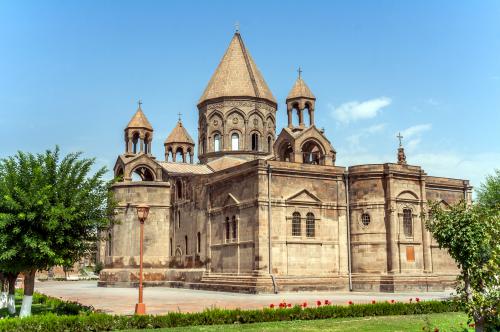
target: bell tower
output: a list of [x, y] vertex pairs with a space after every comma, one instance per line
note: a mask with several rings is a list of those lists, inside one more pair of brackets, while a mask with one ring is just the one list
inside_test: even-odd
[[304, 122], [304, 112], [306, 109], [309, 114], [309, 126], [314, 126], [314, 117], [315, 103], [316, 99], [314, 95], [302, 78], [302, 71], [299, 66], [298, 73], [298, 77], [293, 86], [286, 99], [287, 111], [288, 122], [288, 126], [290, 129], [294, 128], [293, 123], [293, 111], [297, 112], [297, 114], [299, 121], [299, 129], [303, 129], [307, 126]]
[[138, 101], [138, 108], [136, 112], [128, 124], [124, 131], [125, 131], [124, 140], [125, 138], [125, 154], [129, 155], [133, 155], [141, 153], [151, 154], [151, 144], [153, 136], [153, 129], [150, 123], [146, 117], [141, 106], [143, 101]]
[[167, 138], [164, 143], [165, 151], [165, 161], [189, 163], [193, 163], [194, 157], [194, 147], [195, 145], [193, 140], [183, 125], [179, 113], [179, 118], [176, 127], [172, 131]]

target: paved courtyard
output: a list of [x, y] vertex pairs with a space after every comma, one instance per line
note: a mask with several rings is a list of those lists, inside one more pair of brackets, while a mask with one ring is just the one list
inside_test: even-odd
[[[283, 300], [288, 303], [297, 304], [305, 302], [312, 306], [318, 300], [328, 300], [335, 304], [346, 304], [351, 300], [355, 303], [368, 303], [373, 300], [380, 301], [393, 300], [406, 302], [411, 298], [418, 297], [423, 300], [434, 299], [443, 299], [450, 296], [450, 292], [443, 292], [421, 293], [417, 292], [409, 293], [330, 292], [311, 292], [268, 294], [241, 294], [160, 287], [144, 288], [144, 298], [147, 308], [147, 312], [151, 314], [162, 314], [170, 311], [193, 312], [215, 307], [220, 308], [230, 308], [253, 309], [267, 307], [272, 303], [277, 304]], [[35, 290], [44, 294], [89, 305], [108, 313], [121, 314], [132, 314], [136, 303], [138, 290], [133, 288], [98, 288], [95, 281], [47, 281], [36, 283]]]

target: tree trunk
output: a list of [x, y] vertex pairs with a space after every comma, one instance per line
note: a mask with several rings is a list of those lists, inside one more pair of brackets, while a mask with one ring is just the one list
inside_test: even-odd
[[[468, 270], [464, 270], [464, 289], [467, 297], [467, 301], [472, 303], [472, 295], [469, 276]], [[474, 311], [473, 316], [475, 327], [475, 331], [478, 332], [483, 332], [484, 330], [484, 317], [481, 316], [479, 312], [475, 312]]]
[[483, 332], [484, 330], [484, 319], [480, 318], [482, 319], [476, 320], [475, 321], [475, 331], [478, 332]]
[[36, 269], [33, 269], [25, 272], [24, 285], [24, 294], [23, 298], [20, 312], [19, 316], [20, 318], [31, 316], [31, 311], [34, 289]]
[[7, 305], [8, 311], [11, 315], [16, 313], [15, 302], [15, 284], [17, 279], [18, 273], [6, 273], [6, 277], [8, 282], [8, 292]]
[[8, 307], [7, 306], [7, 300], [8, 294], [5, 290], [6, 279], [4, 274], [1, 271], [0, 274], [0, 293], [1, 291], [0, 298], [0, 309]]

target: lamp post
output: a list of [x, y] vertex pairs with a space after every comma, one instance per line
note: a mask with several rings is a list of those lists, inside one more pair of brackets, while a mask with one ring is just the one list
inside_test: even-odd
[[137, 214], [140, 224], [140, 261], [139, 284], [139, 297], [138, 302], [135, 307], [135, 314], [140, 315], [144, 315], [146, 311], [146, 307], [143, 301], [143, 248], [144, 228], [144, 224], [148, 216], [149, 212], [149, 206], [144, 204], [140, 204], [136, 206]]

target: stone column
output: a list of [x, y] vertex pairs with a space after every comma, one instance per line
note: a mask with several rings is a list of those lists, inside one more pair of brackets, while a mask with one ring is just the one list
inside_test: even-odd
[[303, 116], [303, 109], [299, 109], [298, 111], [299, 121], [299, 125], [300, 127], [304, 127]]
[[430, 233], [425, 226], [425, 222], [426, 216], [422, 215], [425, 213], [426, 195], [425, 176], [421, 174], [420, 180], [420, 184], [421, 198], [420, 205], [422, 217], [420, 218], [421, 222], [422, 232], [422, 245], [423, 257], [424, 273], [431, 273], [432, 271], [431, 246], [430, 248], [431, 242], [431, 237]]
[[287, 108], [288, 123], [288, 127], [291, 128], [293, 127], [292, 116], [292, 110], [291, 108]]
[[314, 108], [310, 108], [309, 110], [310, 126], [314, 125]]
[[128, 137], [127, 144], [127, 151], [125, 152], [130, 153], [132, 152], [133, 141], [132, 143], [132, 137]]
[[397, 208], [395, 200], [392, 196], [393, 182], [393, 174], [386, 174], [386, 213], [388, 221], [388, 225], [387, 229], [388, 235], [388, 261], [390, 264], [388, 272], [393, 273], [400, 273], [400, 257], [398, 239], [398, 221]]

